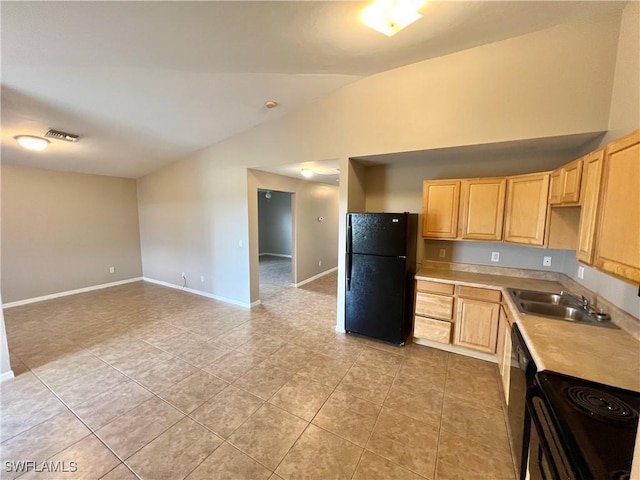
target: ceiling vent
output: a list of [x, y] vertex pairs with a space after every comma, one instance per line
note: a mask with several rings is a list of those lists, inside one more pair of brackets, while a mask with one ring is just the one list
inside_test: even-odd
[[80, 136], [60, 131], [50, 129], [44, 136], [46, 137], [69, 142], [78, 142]]

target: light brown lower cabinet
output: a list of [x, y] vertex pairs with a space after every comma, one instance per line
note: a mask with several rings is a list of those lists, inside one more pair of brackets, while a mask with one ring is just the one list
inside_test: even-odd
[[455, 322], [454, 340], [454, 344], [460, 346], [492, 354], [496, 352], [497, 339], [500, 305], [495, 303], [491, 303], [474, 299], [458, 298], [456, 305], [457, 314]]
[[510, 365], [511, 349], [512, 345], [511, 336], [511, 324], [503, 305], [500, 309], [497, 346], [496, 352], [500, 377], [501, 375], [502, 388], [506, 405], [509, 401]]

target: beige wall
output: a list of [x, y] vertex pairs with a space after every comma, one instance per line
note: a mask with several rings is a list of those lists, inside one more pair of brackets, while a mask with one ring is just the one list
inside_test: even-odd
[[[338, 263], [338, 239], [339, 187], [321, 184], [255, 170], [248, 170], [247, 175], [249, 215], [249, 232], [251, 259], [251, 301], [255, 302], [259, 298], [258, 289], [258, 236], [257, 189], [269, 189], [292, 193], [292, 210], [294, 230], [293, 241], [293, 282], [297, 284], [314, 276], [336, 267]], [[323, 217], [324, 221], [318, 221], [318, 217]]]
[[[2, 253], [2, 299], [6, 303], [133, 278], [141, 276], [140, 247], [135, 180], [102, 176], [51, 171], [24, 167], [3, 165], [1, 183]], [[109, 266], [115, 266], [115, 274], [109, 274]]]
[[[11, 367], [6, 330], [2, 308], [0, 308], [0, 381], [13, 377], [13, 373]], [[1, 238], [2, 222], [0, 222], [0, 260], [2, 256], [1, 251]], [[1, 284], [1, 277], [0, 280], [0, 306], [2, 305]], [[1, 186], [2, 170], [0, 167], [0, 184]], [[0, 211], [2, 202], [1, 195], [0, 196]]]
[[601, 131], [607, 130], [619, 19], [607, 19], [583, 25], [561, 26], [388, 71], [356, 82], [283, 118], [261, 125], [143, 178], [138, 181], [143, 262], [145, 275], [179, 284], [179, 272], [191, 269], [201, 269], [215, 280], [204, 290], [248, 305], [252, 299], [248, 250], [249, 226], [246, 168], [340, 158], [341, 180], [339, 260], [344, 247], [344, 213], [350, 209], [347, 186], [354, 184], [348, 158], [356, 156]]

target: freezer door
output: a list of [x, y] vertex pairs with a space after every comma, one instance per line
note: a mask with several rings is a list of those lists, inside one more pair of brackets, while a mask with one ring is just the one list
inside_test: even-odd
[[385, 256], [406, 256], [407, 246], [407, 214], [379, 213], [349, 213], [347, 217], [347, 252]]
[[347, 331], [397, 344], [403, 343], [406, 339], [406, 334], [404, 325], [406, 260], [402, 258], [352, 254], [346, 259], [349, 265], [350, 281], [347, 282], [345, 311], [345, 326]]

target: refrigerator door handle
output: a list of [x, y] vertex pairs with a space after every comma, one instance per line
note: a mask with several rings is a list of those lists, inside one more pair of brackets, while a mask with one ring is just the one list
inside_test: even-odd
[[347, 217], [347, 241], [346, 250], [349, 255], [352, 251], [352, 230], [351, 217], [349, 214]]
[[351, 278], [352, 262], [352, 256], [349, 252], [347, 255], [346, 268], [346, 291], [350, 291]]

